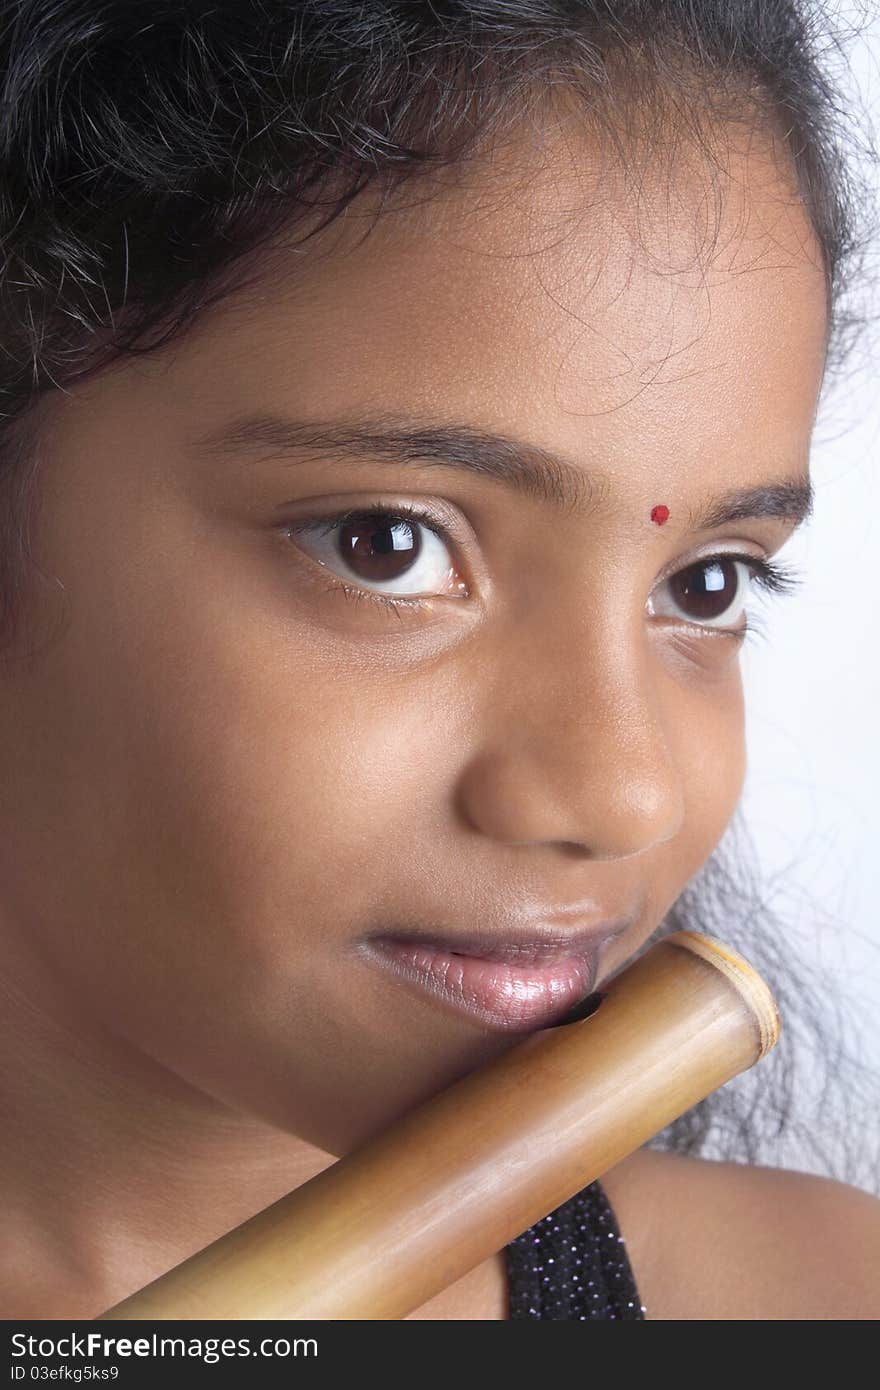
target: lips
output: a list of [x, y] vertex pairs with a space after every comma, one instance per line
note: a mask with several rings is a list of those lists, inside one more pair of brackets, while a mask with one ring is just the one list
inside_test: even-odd
[[595, 990], [602, 946], [622, 932], [631, 919], [618, 920], [583, 931], [566, 933], [554, 930], [522, 940], [499, 940], [486, 936], [389, 935], [372, 937], [367, 943], [367, 957], [403, 983], [489, 1027], [502, 1031], [523, 1032], [558, 1022]]

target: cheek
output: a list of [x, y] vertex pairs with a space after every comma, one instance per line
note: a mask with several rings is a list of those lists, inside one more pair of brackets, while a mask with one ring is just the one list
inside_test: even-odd
[[423, 711], [418, 685], [396, 698], [386, 685], [365, 679], [347, 686], [335, 671], [318, 669], [308, 650], [289, 645], [281, 664], [273, 644], [213, 627], [184, 643], [193, 659], [185, 690], [160, 680], [129, 691], [136, 741], [129, 749], [142, 772], [128, 837], [131, 856], [138, 860], [149, 845], [154, 889], [161, 894], [163, 883], [175, 883], [175, 899], [195, 920], [208, 918], [230, 947], [269, 967], [349, 934], [348, 923], [358, 926], [398, 863], [414, 803], [424, 791], [424, 775], [418, 756], [418, 723]]
[[671, 851], [666, 900], [658, 917], [666, 912], [685, 885], [710, 857], [723, 837], [741, 797], [746, 771], [746, 755], [743, 692], [739, 664], [735, 663], [729, 669], [727, 679], [707, 690], [699, 700], [682, 701], [669, 723], [683, 777], [685, 810], [681, 832], [670, 846]]
[[254, 987], [290, 977], [295, 967], [349, 941], [387, 911], [398, 911], [414, 871], [413, 853], [426, 853], [448, 804], [457, 759], [465, 757], [470, 715], [454, 670], [444, 678], [429, 664], [421, 669], [365, 649], [360, 652], [304, 623], [263, 620], [250, 598], [234, 603], [189, 582], [190, 603], [171, 616], [161, 603], [152, 611], [142, 603], [139, 641], [121, 668], [113, 719], [127, 726], [126, 762], [137, 769], [134, 780], [124, 767], [111, 770], [119, 785], [138, 785], [120, 853], [139, 866], [140, 900], [164, 903], [179, 916], [206, 924], [210, 941], [223, 937], [229, 969], [251, 971]]

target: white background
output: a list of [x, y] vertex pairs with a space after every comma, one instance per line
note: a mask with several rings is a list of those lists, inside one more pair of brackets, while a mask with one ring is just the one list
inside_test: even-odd
[[[741, 659], [746, 691], [748, 767], [741, 811], [765, 872], [781, 890], [779, 910], [797, 916], [797, 945], [826, 971], [827, 987], [842, 999], [864, 1057], [880, 1070], [880, 744], [877, 732], [880, 701], [880, 293], [872, 280], [880, 275], [880, 234], [870, 241], [869, 274], [859, 280], [859, 307], [876, 319], [862, 335], [846, 379], [826, 392], [817, 420], [811, 466], [816, 495], [815, 515], [777, 555], [805, 581], [794, 595], [761, 597], [753, 608], [764, 635], [747, 639]], [[868, 27], [848, 48], [859, 105], [855, 117], [863, 140], [880, 145], [880, 4], [863, 5], [858, 10], [838, 9], [837, 14], [857, 14]], [[880, 1136], [880, 1078], [874, 1111], [851, 1119], [867, 1152]], [[874, 162], [858, 158], [858, 168], [870, 179], [880, 205], [880, 175]], [[782, 1166], [818, 1169], [808, 1155], [793, 1154]]]

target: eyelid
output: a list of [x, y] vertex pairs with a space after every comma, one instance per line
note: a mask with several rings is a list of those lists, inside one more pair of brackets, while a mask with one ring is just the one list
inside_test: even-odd
[[[289, 517], [284, 525], [290, 529], [311, 524], [343, 524], [347, 518], [379, 513], [411, 518], [434, 530], [450, 543], [462, 546], [476, 541], [476, 537], [457, 508], [436, 498], [425, 502], [373, 493], [368, 501], [351, 503], [348, 498], [342, 499], [333, 496], [308, 499], [309, 511], [298, 517]], [[320, 508], [317, 514], [312, 508]]]
[[692, 567], [717, 558], [727, 558], [754, 561], [766, 560], [770, 558], [759, 551], [754, 554], [735, 548], [743, 542], [729, 542], [731, 548], [727, 550], [723, 549], [724, 542], [708, 543], [706, 549], [690, 557], [671, 560], [662, 571], [656, 582], [657, 585]]

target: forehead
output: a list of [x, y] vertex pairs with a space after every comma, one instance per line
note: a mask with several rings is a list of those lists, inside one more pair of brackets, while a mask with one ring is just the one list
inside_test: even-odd
[[633, 147], [628, 161], [584, 131], [568, 125], [521, 135], [471, 165], [406, 184], [383, 203], [368, 189], [329, 227], [298, 247], [295, 237], [263, 254], [253, 288], [208, 313], [175, 353], [163, 403], [186, 412], [194, 434], [244, 410], [290, 408], [327, 419], [340, 412], [402, 407], [418, 415], [471, 420], [576, 456], [599, 452], [606, 468], [630, 475], [666, 464], [704, 477], [708, 460], [760, 454], [763, 463], [805, 464], [826, 352], [825, 278], [818, 245], [783, 156], [766, 141], [734, 128], [710, 159], [685, 147], [652, 159], [650, 149]]

